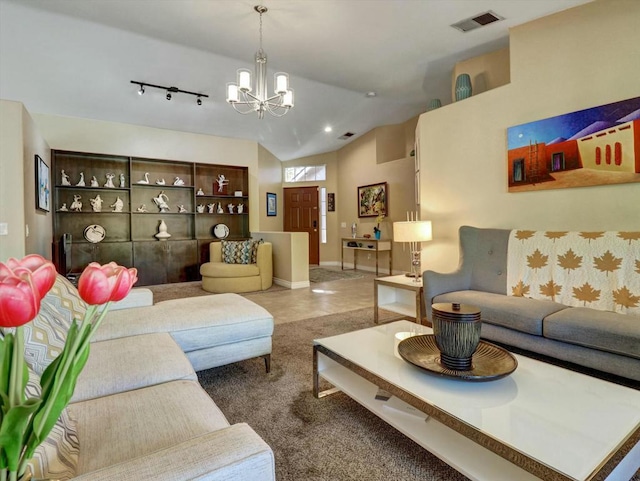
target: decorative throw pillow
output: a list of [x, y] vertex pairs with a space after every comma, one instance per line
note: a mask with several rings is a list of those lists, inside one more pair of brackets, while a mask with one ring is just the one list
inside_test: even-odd
[[247, 240], [243, 241], [228, 241], [222, 240], [221, 243], [223, 262], [230, 264], [247, 264], [256, 263], [257, 253], [257, 246], [260, 241]]
[[[65, 408], [48, 436], [38, 447], [28, 465], [32, 475], [32, 479], [54, 479], [65, 481], [72, 479], [76, 475], [79, 453], [79, 442], [76, 427], [76, 421], [70, 414], [68, 408]], [[29, 368], [29, 379], [26, 389], [27, 397], [40, 396], [40, 377]]]
[[46, 368], [62, 351], [64, 347], [68, 330], [71, 324], [71, 321], [60, 315], [55, 308], [43, 300], [41, 304], [40, 312], [34, 320], [24, 325], [25, 355], [25, 360], [30, 368], [40, 377]]

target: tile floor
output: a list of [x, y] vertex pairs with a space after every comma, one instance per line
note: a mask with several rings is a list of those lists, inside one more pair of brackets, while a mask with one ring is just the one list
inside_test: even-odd
[[[365, 271], [356, 271], [364, 276], [357, 279], [348, 279], [317, 283], [313, 283], [307, 288], [282, 290], [271, 293], [246, 294], [245, 297], [264, 307], [274, 316], [275, 323], [279, 324], [368, 307], [373, 307], [373, 281], [376, 273]], [[328, 269], [340, 271], [340, 267], [321, 266]]]

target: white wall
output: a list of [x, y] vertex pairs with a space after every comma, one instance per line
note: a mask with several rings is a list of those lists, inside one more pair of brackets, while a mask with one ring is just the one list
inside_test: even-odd
[[32, 114], [38, 128], [52, 149], [130, 156], [169, 160], [176, 160], [214, 164], [245, 166], [249, 167], [249, 195], [250, 231], [259, 230], [259, 203], [255, 200], [259, 199], [258, 164], [258, 144], [253, 141], [174, 131], [121, 123], [39, 114]]
[[458, 264], [458, 228], [464, 224], [482, 227], [519, 228], [560, 230], [640, 230], [640, 183], [517, 193], [507, 193], [507, 152], [506, 129], [512, 126], [629, 98], [640, 96], [640, 58], [638, 52], [640, 41], [640, 3], [635, 0], [606, 0], [586, 4], [512, 29], [510, 45], [512, 83], [424, 114], [420, 118], [418, 128], [419, 154], [421, 169], [421, 217], [433, 221], [434, 239], [423, 248], [423, 269], [453, 270]]

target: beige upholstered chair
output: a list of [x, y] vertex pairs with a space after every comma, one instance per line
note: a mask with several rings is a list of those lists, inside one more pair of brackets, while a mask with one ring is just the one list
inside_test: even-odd
[[230, 292], [237, 293], [265, 290], [272, 286], [273, 278], [272, 253], [272, 244], [268, 242], [258, 244], [256, 264], [232, 264], [224, 263], [222, 257], [222, 247], [221, 242], [211, 242], [210, 247], [210, 262], [202, 264], [200, 268], [203, 289], [209, 292], [220, 293], [226, 293]]

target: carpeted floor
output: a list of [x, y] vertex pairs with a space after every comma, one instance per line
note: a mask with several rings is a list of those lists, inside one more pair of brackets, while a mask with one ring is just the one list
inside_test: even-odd
[[200, 382], [231, 423], [246, 422], [270, 445], [275, 455], [277, 481], [391, 481], [455, 481], [467, 479], [342, 393], [318, 399], [312, 396], [312, 339], [319, 338], [373, 326], [373, 308], [367, 308], [348, 312], [277, 325], [273, 337], [272, 372], [266, 375], [262, 359], [249, 360], [198, 373]]
[[[187, 282], [167, 284], [158, 285], [144, 286], [152, 291], [154, 303], [179, 298], [211, 295], [212, 293], [202, 290], [202, 281], [195, 281], [191, 282]], [[252, 294], [274, 292], [287, 289], [288, 288], [273, 284], [272, 287], [264, 291], [256, 291], [246, 294]]]
[[338, 280], [347, 279], [355, 279], [364, 277], [361, 273], [354, 271], [332, 270], [320, 267], [311, 267], [309, 271], [309, 280], [313, 283], [318, 283]]

